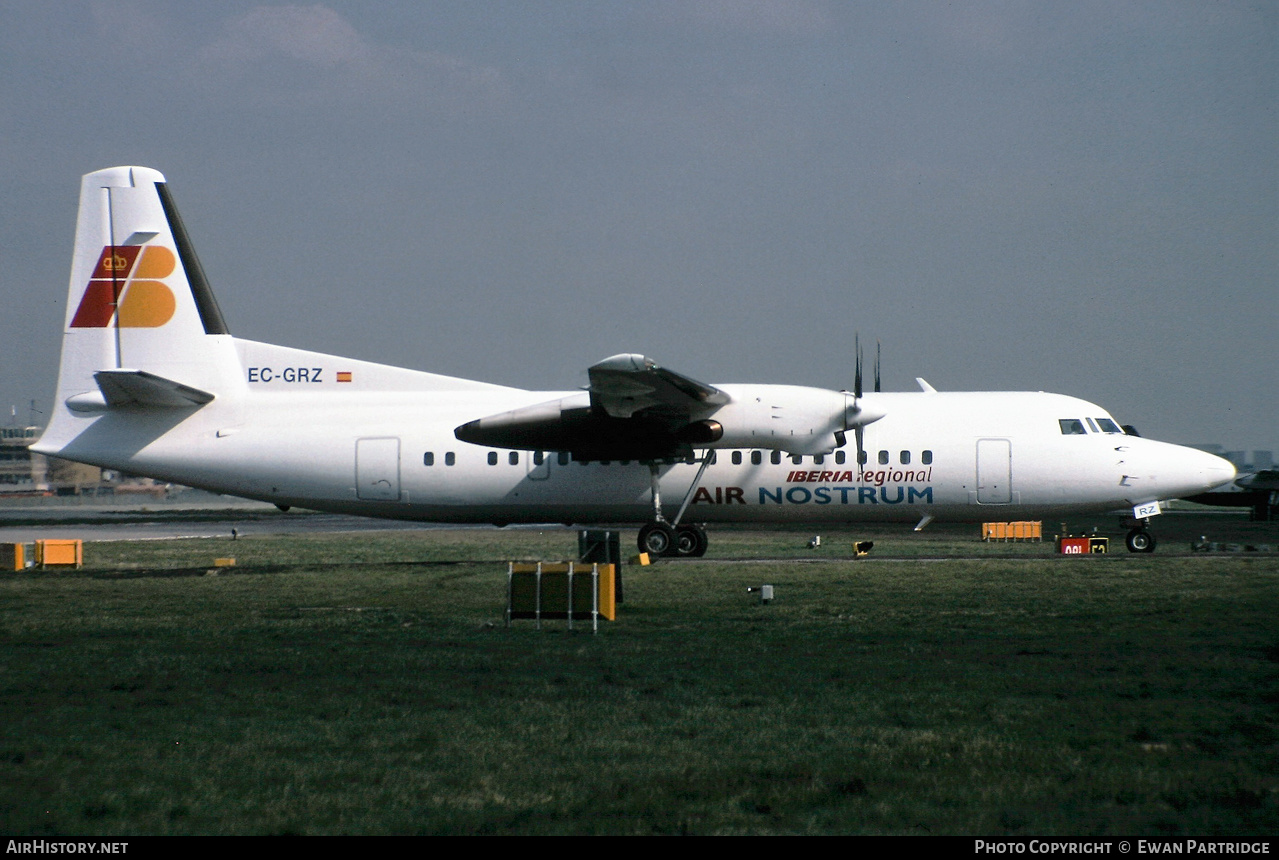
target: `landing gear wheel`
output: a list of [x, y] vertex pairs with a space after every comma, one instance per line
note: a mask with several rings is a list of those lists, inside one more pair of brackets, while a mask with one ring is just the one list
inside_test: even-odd
[[1149, 532], [1143, 529], [1137, 528], [1129, 531], [1126, 537], [1126, 545], [1129, 552], [1136, 553], [1153, 553], [1155, 549], [1156, 543], [1155, 537]]
[[675, 555], [681, 557], [700, 557], [704, 555], [708, 546], [708, 538], [705, 530], [701, 525], [693, 524], [684, 524], [676, 527]]
[[677, 539], [675, 529], [665, 522], [655, 522], [647, 524], [639, 530], [638, 543], [639, 551], [654, 556], [665, 556], [674, 554]]

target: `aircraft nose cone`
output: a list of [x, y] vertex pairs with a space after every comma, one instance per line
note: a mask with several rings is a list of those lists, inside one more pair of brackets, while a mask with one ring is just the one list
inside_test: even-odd
[[1147, 499], [1176, 499], [1200, 494], [1233, 481], [1236, 474], [1234, 466], [1227, 460], [1197, 449], [1159, 442], [1151, 442], [1133, 451], [1129, 464], [1131, 485], [1143, 491], [1137, 494]]
[[1234, 481], [1237, 476], [1237, 471], [1234, 465], [1229, 461], [1211, 454], [1207, 455], [1208, 461], [1204, 467], [1205, 479], [1210, 482], [1209, 490]]
[[1233, 481], [1236, 476], [1236, 469], [1231, 462], [1220, 457], [1195, 449], [1179, 448], [1184, 453], [1181, 457], [1176, 482], [1180, 485], [1173, 497], [1180, 497], [1206, 492]]

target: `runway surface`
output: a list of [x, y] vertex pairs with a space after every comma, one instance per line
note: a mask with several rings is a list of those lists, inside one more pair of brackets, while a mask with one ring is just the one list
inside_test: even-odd
[[[235, 534], [239, 536], [473, 529], [499, 530], [497, 526], [434, 524], [359, 517], [295, 509], [284, 513], [270, 504], [190, 491], [173, 500], [115, 500], [92, 504], [85, 500], [55, 500], [37, 504], [10, 499], [0, 500], [0, 543], [29, 543], [41, 539], [81, 539], [87, 541], [157, 540], [187, 538], [228, 538]], [[1187, 554], [1191, 542], [1205, 533], [1216, 541], [1232, 543], [1226, 556], [1271, 555], [1279, 548], [1279, 534], [1274, 523], [1250, 523], [1238, 513], [1214, 511], [1165, 515], [1158, 524], [1161, 556]], [[505, 532], [527, 529], [573, 531], [560, 524], [506, 526]], [[1112, 556], [1125, 556], [1121, 538], [1112, 537]], [[809, 560], [758, 558], [737, 560], [748, 563]], [[871, 560], [889, 560], [888, 554], [876, 553]], [[956, 559], [942, 551], [935, 560]], [[678, 559], [682, 563], [699, 563], [702, 559]], [[911, 556], [912, 560], [926, 560], [920, 556]]]
[[254, 535], [440, 529], [448, 526], [309, 512], [284, 513], [261, 510], [177, 511], [150, 512], [116, 509], [106, 511], [87, 511], [83, 509], [41, 510], [36, 514], [29, 510], [0, 512], [0, 543], [29, 543], [39, 539], [80, 539], [88, 541], [143, 540], [189, 538], [227, 538], [234, 532], [240, 536]]

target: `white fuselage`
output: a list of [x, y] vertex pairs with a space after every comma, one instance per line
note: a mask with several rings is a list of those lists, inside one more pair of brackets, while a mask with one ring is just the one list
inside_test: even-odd
[[[400, 519], [445, 522], [641, 523], [653, 516], [648, 465], [629, 461], [577, 462], [554, 452], [514, 451], [467, 444], [454, 437], [454, 428], [482, 416], [573, 395], [479, 385], [454, 390], [443, 377], [236, 340], [244, 385], [197, 409], [115, 410], [74, 419], [64, 445], [43, 449], [60, 456], [223, 493], [313, 509]], [[1016, 520], [1085, 511], [1107, 511], [1194, 493], [1232, 478], [1224, 461], [1190, 449], [1114, 432], [1093, 432], [1097, 420], [1110, 417], [1098, 406], [1068, 396], [1025, 392], [872, 393], [864, 399], [886, 415], [863, 429], [867, 464], [859, 469], [853, 444], [824, 455], [793, 455], [773, 448], [776, 441], [760, 435], [757, 448], [718, 447], [683, 518], [695, 522], [801, 522], [959, 520]], [[698, 462], [681, 461], [660, 467], [664, 511], [673, 518], [698, 471]], [[791, 387], [723, 384], [735, 404], [767, 403], [770, 395]], [[1063, 418], [1086, 428], [1083, 433], [1063, 433]], [[350, 382], [335, 381], [344, 367]]]

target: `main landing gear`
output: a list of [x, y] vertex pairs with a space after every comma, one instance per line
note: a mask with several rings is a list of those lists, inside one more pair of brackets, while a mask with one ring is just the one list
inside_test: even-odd
[[638, 545], [641, 552], [645, 552], [652, 556], [675, 557], [702, 557], [708, 548], [708, 538], [705, 528], [699, 524], [684, 524], [673, 526], [666, 522], [651, 522], [641, 528], [638, 538]]
[[700, 524], [681, 524], [682, 517], [713, 455], [713, 451], [708, 449], [703, 457], [698, 473], [693, 481], [673, 522], [667, 522], [662, 512], [660, 490], [659, 464], [655, 462], [649, 463], [654, 514], [654, 520], [640, 528], [637, 544], [640, 552], [662, 557], [702, 557], [708, 548], [708, 538], [705, 528]]
[[[1148, 529], [1150, 519], [1146, 518], [1138, 523], [1127, 533], [1125, 541], [1128, 551], [1132, 553], [1153, 553], [1157, 543], [1154, 535]], [[1133, 523], [1130, 519], [1129, 524]]]

